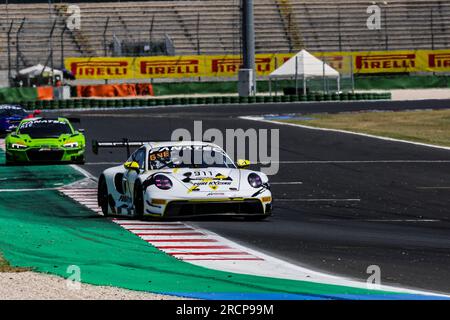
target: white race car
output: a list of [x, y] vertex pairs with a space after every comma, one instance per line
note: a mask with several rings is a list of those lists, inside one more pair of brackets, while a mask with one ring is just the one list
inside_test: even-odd
[[252, 219], [263, 219], [271, 215], [272, 209], [272, 197], [267, 175], [246, 169], [251, 163], [246, 160], [238, 160], [236, 165], [221, 147], [211, 143], [190, 141], [149, 143], [139, 142], [125, 142], [101, 142], [93, 141], [93, 149], [96, 154], [99, 147], [127, 147], [129, 153], [130, 146], [140, 146], [123, 165], [106, 169], [100, 176], [98, 186], [98, 203], [105, 215], [133, 216], [138, 219], [147, 216], [163, 218], [215, 215], [231, 215], [242, 216]]

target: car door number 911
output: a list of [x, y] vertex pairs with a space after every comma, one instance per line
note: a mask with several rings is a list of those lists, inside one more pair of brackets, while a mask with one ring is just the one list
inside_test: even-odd
[[211, 171], [194, 171], [193, 174], [198, 177], [203, 176], [213, 176], [213, 172]]

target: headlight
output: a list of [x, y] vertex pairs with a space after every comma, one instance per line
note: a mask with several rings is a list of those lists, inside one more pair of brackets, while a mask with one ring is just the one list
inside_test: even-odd
[[172, 188], [173, 184], [171, 180], [167, 177], [163, 175], [158, 175], [154, 176], [154, 178], [155, 186], [162, 190], [167, 190], [171, 188]]
[[63, 145], [65, 148], [77, 148], [79, 146], [78, 142], [69, 142], [71, 143], [67, 143]]
[[22, 144], [18, 143], [12, 143], [11, 146], [12, 149], [23, 149], [27, 148], [27, 145]]
[[258, 188], [262, 186], [262, 180], [260, 176], [255, 173], [250, 173], [248, 177], [248, 181], [251, 186], [255, 188]]

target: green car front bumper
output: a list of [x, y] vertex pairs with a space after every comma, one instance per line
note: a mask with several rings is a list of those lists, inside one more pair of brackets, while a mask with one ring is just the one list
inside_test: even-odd
[[35, 147], [37, 148], [30, 147], [30, 148], [18, 150], [14, 149], [6, 149], [6, 161], [11, 164], [16, 163], [36, 163], [55, 162], [59, 162], [84, 163], [84, 148], [45, 148]]

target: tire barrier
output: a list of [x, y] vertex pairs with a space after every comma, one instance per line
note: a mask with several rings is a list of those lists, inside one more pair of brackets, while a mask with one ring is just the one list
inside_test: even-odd
[[68, 109], [82, 109], [99, 108], [103, 109], [110, 108], [129, 108], [155, 106], [186, 105], [209, 105], [232, 104], [274, 103], [286, 103], [335, 101], [391, 100], [391, 93], [349, 93], [338, 94], [334, 93], [330, 94], [315, 93], [311, 93], [307, 95], [287, 95], [246, 97], [230, 96], [190, 97], [161, 98], [145, 99], [83, 99], [61, 100], [43, 100], [15, 102], [22, 105], [28, 110], [39, 109], [49, 110]]

